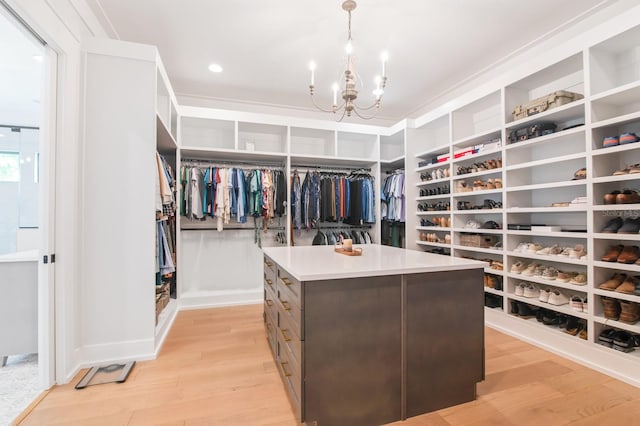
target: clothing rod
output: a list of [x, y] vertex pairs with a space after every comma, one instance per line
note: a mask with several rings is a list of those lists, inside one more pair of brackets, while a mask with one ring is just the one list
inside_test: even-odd
[[371, 229], [373, 225], [347, 225], [343, 226], [321, 226], [307, 229], [303, 228], [297, 229], [292, 227], [292, 230], [296, 231], [309, 230], [307, 231], [321, 230], [319, 231], [326, 230], [341, 230], [348, 231], [356, 229]]
[[330, 172], [367, 172], [371, 172], [371, 168], [365, 168], [343, 167], [325, 167], [314, 165], [297, 164], [295, 165], [291, 164], [291, 170], [305, 171]]
[[284, 165], [282, 163], [268, 162], [251, 162], [233, 161], [223, 162], [211, 160], [189, 159], [181, 159], [181, 165], [187, 165], [211, 167], [225, 167], [223, 168], [234, 167], [243, 168], [242, 165], [248, 168], [271, 169], [275, 169], [280, 170], [284, 169]]
[[[193, 227], [179, 228], [183, 231], [217, 231], [217, 227]], [[284, 231], [286, 227], [280, 226], [270, 226], [265, 230], [261, 226], [257, 228], [260, 232], [269, 231]], [[231, 227], [225, 226], [222, 231], [231, 230], [248, 230], [255, 231], [256, 229], [255, 227]]]

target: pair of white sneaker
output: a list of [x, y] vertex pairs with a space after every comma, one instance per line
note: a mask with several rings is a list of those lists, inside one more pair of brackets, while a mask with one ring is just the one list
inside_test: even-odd
[[535, 284], [522, 282], [515, 287], [515, 293], [517, 296], [521, 296], [529, 298], [538, 298], [539, 301], [551, 304], [557, 306], [564, 305], [569, 303], [569, 298], [557, 289], [548, 289], [550, 288], [542, 289], [538, 288]]

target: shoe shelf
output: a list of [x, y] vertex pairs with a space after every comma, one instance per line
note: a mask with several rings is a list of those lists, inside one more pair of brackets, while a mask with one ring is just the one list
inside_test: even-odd
[[469, 251], [492, 254], [502, 254], [504, 249], [500, 248], [486, 248], [469, 246], [459, 245], [454, 245], [451, 247], [457, 250], [468, 251]]
[[561, 288], [572, 291], [576, 291], [584, 293], [587, 291], [588, 287], [586, 284], [584, 285], [573, 284], [569, 282], [566, 283], [553, 280], [548, 280], [543, 278], [539, 276], [527, 276], [510, 272], [506, 272], [506, 277], [521, 281], [533, 282], [539, 284], [551, 287]]
[[496, 208], [498, 209], [477, 209], [459, 210], [455, 210], [454, 209], [453, 214], [460, 215], [465, 215], [463, 214], [469, 215], [469, 214], [473, 215], [480, 214], [501, 214], [505, 210], [501, 208]]
[[[587, 313], [580, 311], [576, 311], [569, 307], [569, 304], [559, 305], [555, 305], [538, 300], [538, 298], [529, 298], [522, 296], [518, 296], [512, 293], [508, 293], [508, 298], [514, 300], [538, 307], [543, 308], [567, 315], [572, 316], [583, 319], [587, 319], [588, 317]], [[570, 298], [572, 296], [566, 295]]]
[[[624, 153], [629, 151], [636, 150], [640, 148], [640, 142], [631, 143], [609, 147], [600, 147], [593, 150], [592, 154], [595, 158], [603, 155], [619, 153]], [[595, 141], [599, 144], [603, 141]]]
[[[494, 127], [485, 131], [466, 137], [454, 140], [452, 145], [456, 148], [464, 148], [474, 146], [480, 143], [487, 142], [500, 137], [501, 135], [501, 127]], [[497, 153], [501, 150], [496, 150]]]
[[503, 296], [505, 294], [504, 291], [500, 290], [497, 290], [493, 288], [485, 286], [484, 289], [485, 292], [488, 293], [494, 294], [499, 296]]
[[640, 80], [637, 80], [599, 93], [591, 97], [591, 102], [601, 102], [608, 105], [621, 106], [637, 103], [638, 99], [640, 99]]
[[502, 168], [497, 168], [493, 169], [489, 169], [477, 172], [457, 175], [452, 176], [452, 180], [455, 181], [467, 179], [472, 179], [478, 177], [489, 175], [501, 174], [502, 170]]
[[553, 237], [568, 238], [572, 238], [587, 239], [587, 232], [565, 232], [561, 231], [555, 232], [546, 232], [519, 230], [507, 230], [508, 235], [530, 236]]
[[569, 129], [530, 139], [507, 144], [505, 147], [505, 151], [508, 157], [511, 152], [513, 152], [524, 149], [537, 147], [552, 143], [556, 145], [562, 142], [562, 139], [566, 139], [575, 135], [586, 133], [584, 125], [576, 128]]
[[441, 243], [424, 241], [416, 240], [416, 244], [424, 246], [432, 246], [446, 248], [451, 248], [451, 244]]
[[640, 180], [640, 173], [633, 173], [631, 174], [606, 176], [594, 178], [592, 179], [593, 183], [602, 183], [621, 182], [625, 182], [629, 181]]
[[633, 272], [640, 275], [640, 265], [634, 264], [626, 264], [615, 262], [594, 261], [593, 263], [595, 267], [598, 267], [618, 270], [629, 271]]
[[452, 229], [448, 227], [432, 226], [418, 226], [417, 225], [416, 230], [429, 231], [444, 231], [448, 232]]
[[578, 186], [585, 186], [587, 181], [583, 179], [581, 180], [575, 180], [554, 182], [537, 184], [517, 186], [508, 188], [505, 191], [509, 192], [528, 191], [533, 190], [556, 189], [556, 188]]
[[435, 195], [425, 196], [420, 196], [415, 198], [416, 201], [424, 201], [438, 199], [447, 199], [449, 198], [451, 194], [439, 194]]
[[[604, 316], [594, 315], [594, 321], [598, 323], [606, 326], [620, 329], [628, 331], [636, 334], [640, 334], [640, 323], [632, 324], [625, 323], [620, 321], [605, 318]], [[634, 352], [640, 352], [639, 350]]]
[[534, 161], [520, 163], [509, 166], [505, 169], [508, 171], [518, 170], [528, 168], [540, 166], [544, 166], [556, 163], [560, 163], [574, 160], [586, 158], [586, 153], [582, 152], [581, 153], [577, 153], [549, 158], [546, 158]]
[[504, 230], [500, 229], [492, 229], [470, 228], [452, 228], [452, 231], [457, 232], [463, 233], [478, 234], [502, 234]]
[[489, 266], [488, 266], [484, 268], [484, 271], [485, 273], [497, 275], [504, 276], [504, 270], [494, 269], [493, 269]]
[[446, 178], [442, 178], [433, 180], [428, 180], [417, 182], [415, 186], [418, 187], [426, 186], [428, 185], [442, 183], [449, 183], [450, 178], [448, 177], [444, 177]]
[[592, 292], [596, 295], [623, 300], [640, 303], [640, 296], [631, 294], [627, 294], [614, 291], [610, 291], [601, 289], [596, 287]]
[[[448, 144], [444, 145], [442, 145], [436, 146], [424, 151], [418, 152], [420, 153], [415, 154], [415, 157], [418, 158], [422, 159], [426, 157], [430, 157], [448, 153], [450, 152], [450, 148]], [[445, 164], [445, 162], [441, 162], [443, 163], [437, 163], [440, 165]]]
[[640, 239], [640, 234], [636, 233], [637, 234], [630, 234], [608, 233], [595, 233], [593, 235], [594, 239], [616, 240], [633, 241], [638, 242]]
[[434, 169], [434, 168], [449, 167], [450, 163], [450, 161], [446, 161], [444, 162], [439, 162], [430, 164], [425, 166], [419, 167], [415, 169], [415, 172], [418, 173]]
[[446, 210], [442, 210], [438, 211], [439, 210], [436, 210], [432, 211], [420, 211], [416, 212], [417, 217], [418, 216], [433, 215], [448, 215], [450, 211]]
[[561, 122], [565, 122], [582, 118], [585, 116], [584, 110], [585, 104], [585, 100], [581, 99], [540, 113], [532, 116], [507, 123], [506, 126], [507, 131], [543, 121]]
[[[617, 127], [622, 126], [629, 124], [634, 123], [640, 120], [640, 111], [636, 111], [631, 113], [625, 114], [608, 119], [602, 120], [595, 122], [591, 125], [592, 129], [599, 129], [601, 128], [617, 126]], [[615, 146], [614, 147], [602, 148], [607, 150], [614, 149], [618, 147], [623, 147], [629, 145], [634, 145], [634, 143], [630, 143], [630, 144]]]
[[[530, 327], [537, 329], [543, 329], [552, 334], [559, 336], [563, 339], [587, 346], [590, 345], [588, 340], [582, 339], [577, 335], [572, 335], [564, 331], [564, 329], [556, 325], [546, 325], [536, 319], [535, 317], [531, 318], [523, 318], [515, 314], [509, 313], [509, 316], [517, 320]], [[586, 318], [571, 314], [566, 314], [583, 320]], [[550, 310], [554, 310], [548, 308], [548, 303], [541, 307]], [[591, 330], [587, 330], [588, 336], [592, 334]], [[526, 301], [522, 301], [523, 303], [527, 303]], [[578, 314], [578, 312], [572, 311]]]
[[513, 257], [531, 259], [539, 260], [548, 262], [568, 264], [581, 265], [587, 266], [587, 260], [573, 259], [567, 257], [557, 256], [550, 256], [527, 253], [523, 253], [514, 251], [507, 251], [506, 254]]
[[587, 208], [586, 205], [570, 205], [566, 207], [510, 207], [506, 209], [506, 213], [545, 213], [568, 212], [586, 212]]
[[455, 192], [454, 191], [453, 196], [458, 198], [463, 197], [467, 197], [471, 196], [480, 195], [497, 194], [502, 192], [502, 189], [492, 189], [490, 190], [475, 190], [464, 192]]
[[497, 149], [492, 149], [480, 151], [476, 153], [471, 154], [452, 159], [454, 164], [453, 165], [469, 161], [470, 163], [477, 162], [478, 159], [484, 158], [490, 156], [494, 156], [499, 157], [502, 153], [502, 147]]
[[595, 205], [591, 208], [595, 211], [623, 211], [636, 210], [640, 212], [640, 204], [598, 204], [600, 205]]

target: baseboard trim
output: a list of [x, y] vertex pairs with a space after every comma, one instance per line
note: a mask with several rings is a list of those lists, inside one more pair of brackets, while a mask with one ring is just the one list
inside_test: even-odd
[[263, 289], [258, 290], [240, 291], [228, 291], [224, 292], [214, 291], [208, 292], [186, 293], [181, 295], [179, 299], [179, 310], [188, 310], [232, 306], [246, 305], [263, 303]]

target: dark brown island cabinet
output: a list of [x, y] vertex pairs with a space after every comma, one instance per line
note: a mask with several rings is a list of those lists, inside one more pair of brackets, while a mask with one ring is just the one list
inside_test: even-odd
[[264, 319], [268, 342], [296, 416], [302, 424], [323, 426], [368, 426], [385, 424], [473, 400], [476, 396], [476, 384], [484, 379], [484, 321], [483, 262], [377, 245], [365, 245], [361, 256], [347, 256], [337, 252], [330, 246], [284, 247], [264, 248]]

